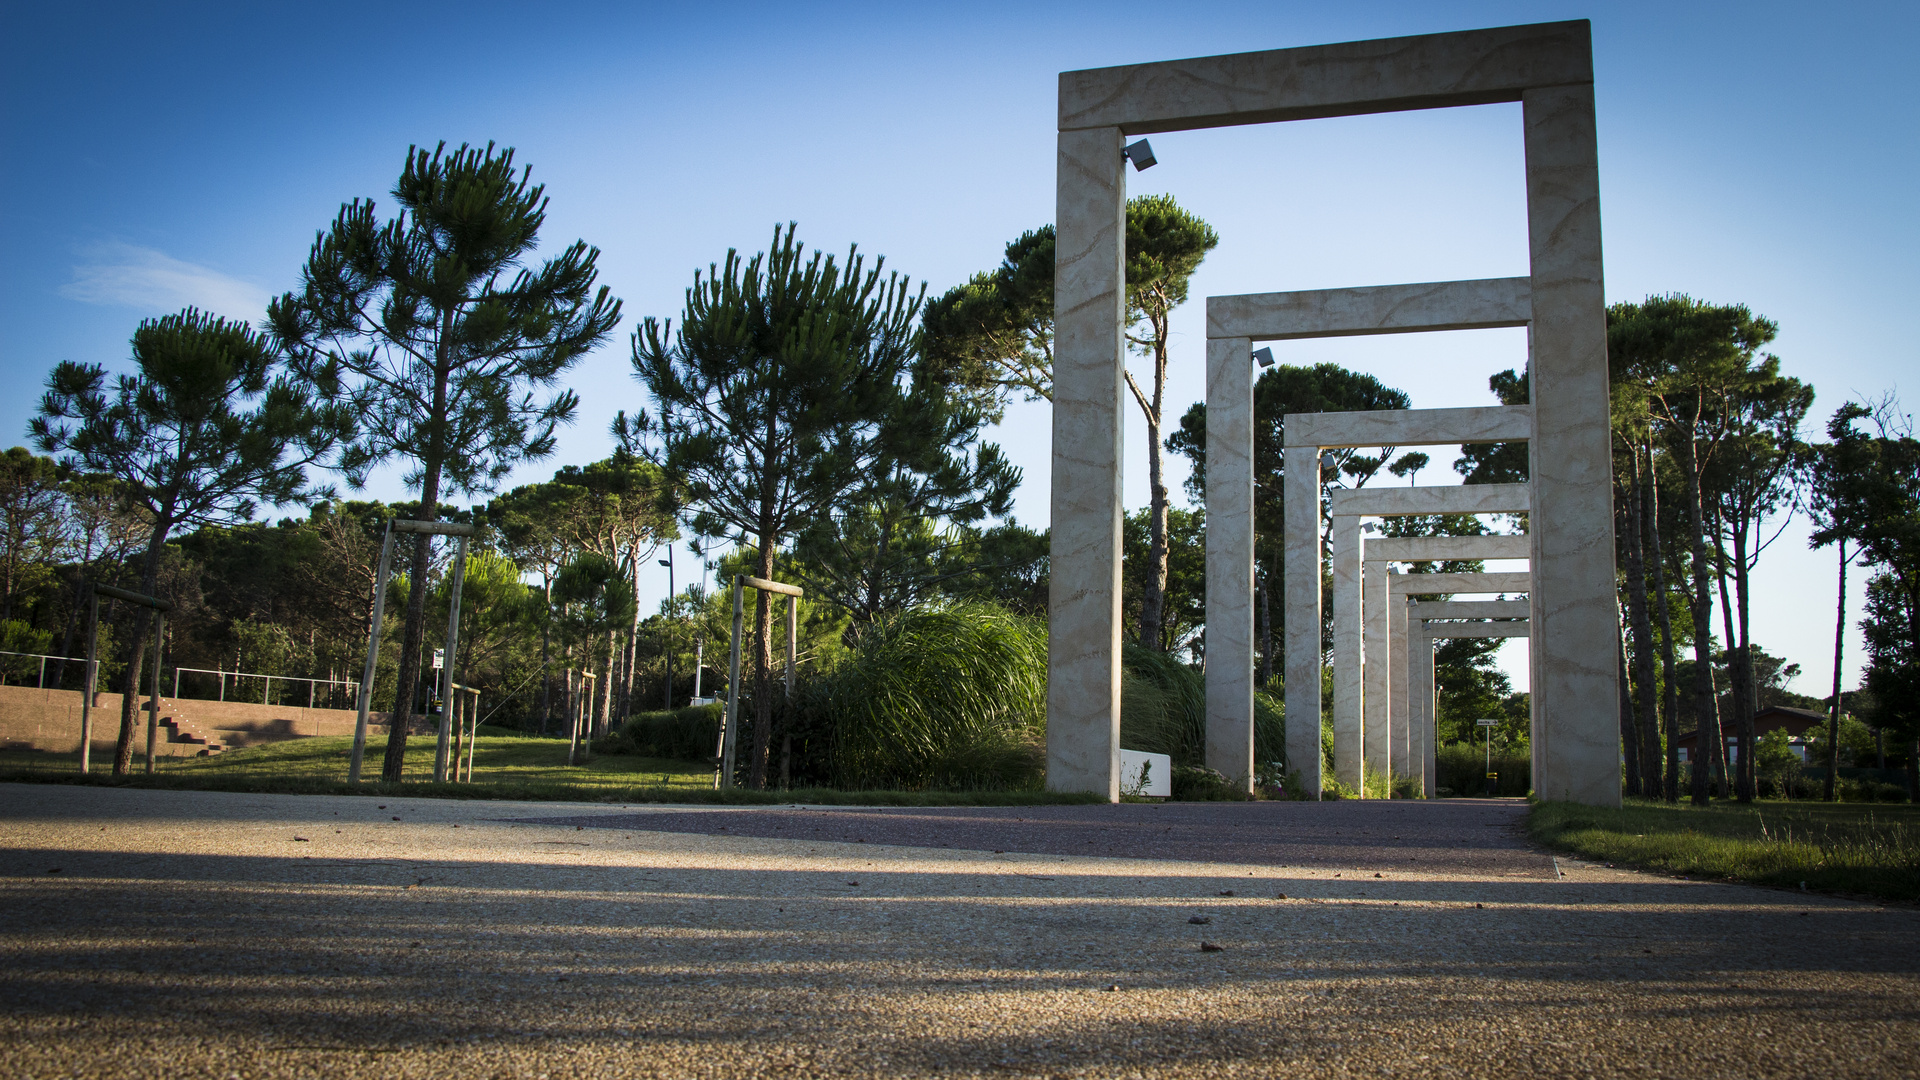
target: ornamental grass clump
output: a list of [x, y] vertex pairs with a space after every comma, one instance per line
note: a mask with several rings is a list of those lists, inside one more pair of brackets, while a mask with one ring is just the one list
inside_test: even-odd
[[813, 705], [826, 719], [831, 732], [830, 766], [835, 787], [910, 790], [1035, 790], [1043, 787], [1046, 692], [1046, 630], [1042, 623], [985, 603], [912, 608], [872, 625], [862, 634], [853, 656], [815, 684]]

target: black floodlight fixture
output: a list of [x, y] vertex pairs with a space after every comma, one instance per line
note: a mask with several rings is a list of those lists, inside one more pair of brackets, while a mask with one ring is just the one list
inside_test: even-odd
[[673, 565], [671, 559], [659, 559], [657, 561], [659, 565], [670, 567]]
[[1137, 171], [1144, 171], [1157, 163], [1149, 143], [1145, 138], [1125, 146], [1123, 156], [1132, 163]]
[[1335, 468], [1338, 463], [1338, 456], [1332, 451], [1326, 451], [1322, 453], [1320, 461], [1323, 468], [1330, 469]]
[[1262, 369], [1271, 367], [1276, 363], [1271, 347], [1263, 347], [1252, 352], [1252, 357]]

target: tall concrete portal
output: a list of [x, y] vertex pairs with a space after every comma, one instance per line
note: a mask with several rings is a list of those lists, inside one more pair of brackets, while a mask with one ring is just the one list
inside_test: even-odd
[[[1355, 529], [1355, 549], [1349, 557], [1361, 566], [1365, 588], [1347, 599], [1348, 605], [1357, 601], [1361, 612], [1342, 638], [1341, 594], [1335, 594], [1336, 776], [1351, 786], [1361, 774], [1361, 754], [1369, 770], [1381, 776], [1415, 775], [1407, 766], [1413, 761], [1406, 732], [1389, 727], [1387, 704], [1392, 675], [1386, 662], [1387, 582], [1389, 564], [1444, 561], [1523, 560], [1529, 557], [1531, 540], [1524, 535], [1384, 537], [1369, 539], [1361, 550]], [[1341, 758], [1341, 723], [1348, 711], [1338, 708], [1342, 695], [1359, 702], [1349, 761]], [[1340, 521], [1358, 521], [1358, 517], [1341, 515], [1341, 501], [1337, 496], [1332, 505], [1336, 527], [1335, 567], [1339, 566], [1343, 553], [1339, 545]], [[1474, 492], [1473, 487], [1424, 490]], [[1390, 494], [1423, 490], [1409, 487], [1381, 493]]]
[[[1049, 684], [1048, 784], [1118, 798], [1124, 210], [1123, 143], [1126, 137], [1167, 131], [1514, 101], [1522, 103], [1531, 268], [1527, 278], [1292, 294], [1323, 326], [1346, 321], [1352, 334], [1495, 325], [1529, 325], [1532, 339], [1531, 482], [1535, 521], [1532, 545], [1535, 694], [1544, 704], [1534, 738], [1546, 750], [1536, 787], [1544, 797], [1611, 805], [1619, 799], [1613, 658], [1614, 615], [1607, 378], [1589, 25], [1575, 21], [1222, 56], [1064, 73], [1060, 79]], [[1210, 610], [1209, 687], [1209, 763], [1251, 781], [1251, 606]], [[1317, 618], [1309, 646], [1288, 648], [1289, 731], [1289, 756], [1317, 789], [1320, 648]], [[1231, 385], [1255, 335], [1216, 331], [1209, 301], [1209, 384]], [[1289, 550], [1287, 588], [1298, 606], [1320, 607], [1316, 546], [1304, 560]], [[1209, 559], [1209, 582], [1251, 580], [1251, 548]], [[1289, 484], [1288, 518], [1319, 521], [1318, 484]], [[1287, 450], [1289, 475], [1317, 475], [1316, 450]], [[1210, 520], [1209, 528], [1251, 537], [1250, 478], [1245, 523]], [[1410, 302], [1382, 306], [1374, 296], [1385, 289]]]
[[[1453, 621], [1454, 617], [1435, 610], [1450, 607], [1448, 602], [1435, 603], [1408, 603], [1406, 607], [1410, 638], [1408, 653], [1409, 712], [1408, 723], [1417, 750], [1420, 767], [1416, 773], [1425, 798], [1437, 798], [1437, 748], [1438, 688], [1435, 673], [1436, 644], [1443, 638], [1523, 638], [1531, 636], [1524, 612], [1505, 621]], [[1528, 605], [1515, 603], [1511, 606], [1518, 610]], [[1494, 601], [1480, 603], [1491, 605], [1502, 603]]]

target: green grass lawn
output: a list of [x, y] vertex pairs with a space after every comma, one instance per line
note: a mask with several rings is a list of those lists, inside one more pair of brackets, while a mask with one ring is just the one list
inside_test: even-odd
[[1529, 817], [1529, 831], [1541, 843], [1590, 859], [1691, 876], [1793, 888], [1920, 902], [1920, 808], [1913, 805], [1768, 801], [1746, 805], [1718, 802], [1704, 808], [1631, 798], [1619, 811], [1558, 802], [1537, 804]]
[[599, 755], [578, 766], [567, 766], [568, 742], [483, 727], [473, 754], [473, 782], [432, 783], [436, 743], [432, 735], [409, 738], [402, 783], [377, 782], [384, 757], [385, 737], [368, 740], [362, 775], [370, 780], [354, 787], [347, 784], [351, 737], [302, 738], [230, 751], [206, 757], [158, 759], [155, 776], [144, 776], [144, 757], [136, 752], [133, 777], [110, 777], [111, 755], [95, 755], [90, 777], [79, 776], [77, 755], [12, 751], [0, 753], [0, 781], [31, 781], [235, 791], [426, 796], [460, 798], [632, 802], [804, 803], [855, 805], [1020, 805], [1091, 802], [1093, 797], [1044, 792], [918, 792], [805, 789], [786, 791], [715, 790], [713, 767], [702, 763], [625, 755]]

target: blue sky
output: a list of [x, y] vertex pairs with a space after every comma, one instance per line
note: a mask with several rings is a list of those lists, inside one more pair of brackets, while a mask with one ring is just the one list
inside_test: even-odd
[[[136, 323], [190, 304], [258, 320], [270, 295], [291, 288], [313, 237], [352, 196], [387, 197], [408, 145], [492, 141], [515, 147], [553, 199], [545, 236], [551, 249], [580, 237], [602, 249], [603, 279], [626, 304], [617, 338], [573, 372], [584, 406], [554, 460], [521, 471], [522, 482], [608, 453], [611, 414], [647, 404], [629, 375], [626, 335], [643, 315], [676, 316], [691, 274], [736, 247], [762, 249], [775, 222], [798, 221], [802, 240], [834, 251], [854, 242], [939, 291], [996, 262], [1006, 240], [1052, 218], [1055, 75], [1074, 68], [1567, 18], [1593, 20], [1609, 299], [1673, 291], [1750, 306], [1780, 322], [1783, 367], [1817, 386], [1819, 417], [1851, 395], [1920, 391], [1910, 316], [1920, 280], [1913, 179], [1920, 164], [1920, 67], [1911, 57], [1920, 6], [1894, 3], [1521, 3], [796, 5], [494, 4], [7, 4], [0, 22], [0, 379], [0, 427], [21, 441], [47, 369], [62, 359], [123, 365]], [[1199, 273], [1193, 295], [1523, 274], [1526, 254], [1517, 105], [1157, 135], [1158, 168], [1130, 179], [1134, 191], [1170, 191], [1215, 225], [1223, 242]], [[1286, 344], [1284, 362], [1341, 361], [1409, 391], [1417, 408], [1489, 403], [1485, 376], [1523, 360], [1516, 331]], [[1804, 531], [1792, 525], [1761, 563], [1755, 639], [1804, 666], [1798, 690], [1822, 694], [1831, 672], [1831, 556], [1804, 552]], [[1028, 473], [1017, 508], [1023, 522], [1044, 525], [1047, 490], [1046, 412], [1025, 405], [995, 435]], [[1196, 300], [1176, 320], [1172, 412], [1202, 396], [1202, 305]], [[1129, 434], [1128, 505], [1145, 504], [1144, 434], [1136, 414]], [[370, 495], [399, 496], [397, 473], [374, 479]], [[1439, 461], [1424, 482], [1452, 479]]]

